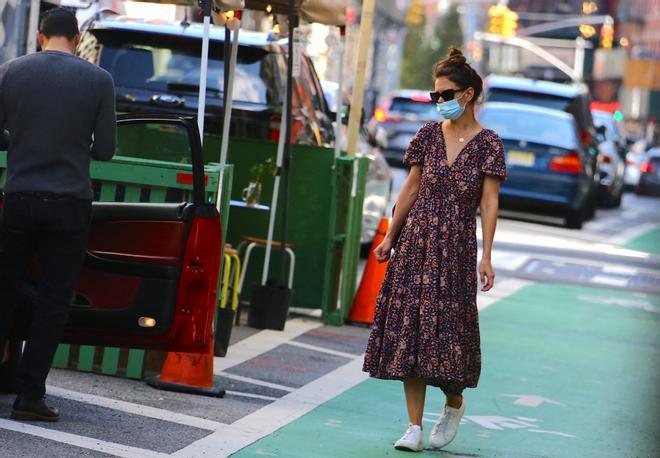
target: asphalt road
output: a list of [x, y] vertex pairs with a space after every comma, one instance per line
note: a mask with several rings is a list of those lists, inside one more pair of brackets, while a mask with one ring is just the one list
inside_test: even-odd
[[[564, 229], [558, 225], [503, 218], [499, 220], [493, 259], [498, 278], [495, 290], [478, 298], [482, 316], [485, 371], [482, 386], [469, 394], [465, 430], [447, 456], [584, 456], [592, 446], [599, 456], [649, 456], [658, 450], [644, 442], [658, 432], [655, 426], [630, 419], [660, 405], [655, 364], [643, 366], [643, 361], [658, 361], [660, 346], [657, 324], [660, 311], [660, 200], [626, 195], [621, 209], [602, 211], [580, 231]], [[354, 326], [324, 327], [316, 314], [295, 311], [283, 332], [259, 331], [243, 326], [235, 328], [227, 358], [215, 358], [216, 381], [229, 391], [225, 398], [217, 399], [157, 391], [140, 381], [55, 369], [49, 379], [49, 401], [62, 409], [62, 420], [56, 424], [9, 421], [11, 396], [0, 395], [0, 457], [157, 456], [262, 456], [351, 457], [397, 455], [391, 447], [405, 421], [400, 385], [369, 380], [360, 370], [368, 329]], [[623, 432], [599, 444], [594, 438], [606, 433], [616, 418], [624, 418], [613, 430], [628, 422]], [[616, 393], [633, 396], [619, 407], [613, 404]], [[440, 407], [431, 404], [426, 420], [432, 422]], [[619, 379], [609, 390], [593, 388], [612, 379]], [[405, 172], [395, 171], [395, 190], [401, 185]], [[598, 322], [599, 310], [606, 310], [607, 322]], [[609, 352], [617, 358], [608, 360], [601, 352]], [[591, 406], [595, 408], [589, 417], [584, 411]]]

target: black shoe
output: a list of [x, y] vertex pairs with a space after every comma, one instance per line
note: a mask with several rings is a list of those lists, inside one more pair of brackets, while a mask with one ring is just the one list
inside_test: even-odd
[[49, 407], [46, 403], [44, 398], [32, 399], [25, 398], [23, 395], [19, 395], [14, 403], [11, 418], [16, 420], [39, 421], [57, 422], [60, 418], [59, 410], [57, 408]]

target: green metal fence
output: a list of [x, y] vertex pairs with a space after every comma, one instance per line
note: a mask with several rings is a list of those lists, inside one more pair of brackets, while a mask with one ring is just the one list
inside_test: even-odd
[[[299, 145], [293, 145], [289, 181], [286, 242], [292, 243], [296, 258], [292, 303], [294, 307], [322, 309], [325, 324], [342, 325], [348, 314], [355, 291], [355, 281], [341, 281], [341, 277], [355, 279], [359, 257], [363, 202], [369, 159], [343, 157], [336, 160], [332, 149]], [[242, 191], [250, 181], [250, 166], [276, 156], [277, 145], [269, 142], [243, 139], [231, 139], [228, 161], [236, 166], [231, 193], [232, 199], [240, 199]], [[249, 208], [232, 208], [226, 240], [235, 246], [248, 236], [266, 239], [269, 213]], [[264, 250], [255, 250], [251, 257], [241, 297], [242, 303], [250, 300], [252, 284], [261, 280]], [[283, 259], [280, 250], [273, 250], [269, 278], [283, 281], [282, 270], [288, 267], [288, 258]], [[281, 188], [274, 234], [274, 240], [281, 240], [284, 209], [284, 196]], [[271, 205], [273, 179], [264, 181], [261, 204]], [[213, 139], [206, 138], [205, 145], [214, 148]]]
[[[95, 200], [107, 202], [148, 202], [152, 203], [177, 202], [190, 199], [191, 185], [178, 182], [177, 177], [180, 173], [193, 173], [190, 165], [124, 157], [115, 157], [111, 162], [92, 162], [90, 170], [95, 196]], [[53, 367], [72, 368], [82, 371], [98, 371], [110, 375], [123, 375], [130, 378], [142, 378], [149, 353], [139, 349], [127, 349], [63, 344], [58, 347]], [[233, 165], [208, 164], [205, 168], [207, 196], [210, 202], [215, 202], [219, 179], [224, 173], [221, 209], [223, 229], [227, 227], [229, 208], [229, 192], [232, 182]], [[0, 188], [4, 182], [6, 173], [6, 153], [0, 151]]]

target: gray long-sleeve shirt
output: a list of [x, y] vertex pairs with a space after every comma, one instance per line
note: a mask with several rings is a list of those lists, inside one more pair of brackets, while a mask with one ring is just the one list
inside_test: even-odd
[[116, 143], [116, 122], [114, 85], [110, 73], [74, 55], [56, 51], [44, 51], [12, 60], [0, 66], [0, 129], [5, 125], [9, 132], [7, 175], [4, 193], [29, 192], [48, 192], [69, 195], [84, 199], [91, 199], [92, 195], [89, 171], [90, 159], [110, 160], [114, 154]]

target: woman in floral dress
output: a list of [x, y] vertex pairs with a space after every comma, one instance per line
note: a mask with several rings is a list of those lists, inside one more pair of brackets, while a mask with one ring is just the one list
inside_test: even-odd
[[480, 339], [477, 306], [477, 267], [476, 214], [480, 209], [483, 237], [483, 255], [478, 269], [483, 291], [489, 291], [494, 285], [495, 276], [491, 263], [491, 251], [497, 218], [499, 185], [506, 175], [503, 145], [496, 132], [481, 127], [474, 117], [474, 105], [482, 91], [482, 78], [469, 66], [460, 50], [452, 48], [448, 58], [435, 64], [433, 71], [435, 90], [431, 95], [445, 121], [428, 123], [422, 127], [411, 141], [403, 160], [411, 169], [397, 201], [392, 222], [384, 241], [374, 251], [379, 262], [390, 261], [378, 299], [363, 368], [374, 378], [403, 380], [410, 425], [405, 434], [395, 445], [397, 449], [419, 451], [423, 449], [422, 418], [427, 385], [438, 387], [447, 395], [444, 410], [431, 432], [430, 445], [435, 448], [445, 447], [455, 436], [466, 405], [462, 395], [464, 388], [477, 386], [481, 367]]

